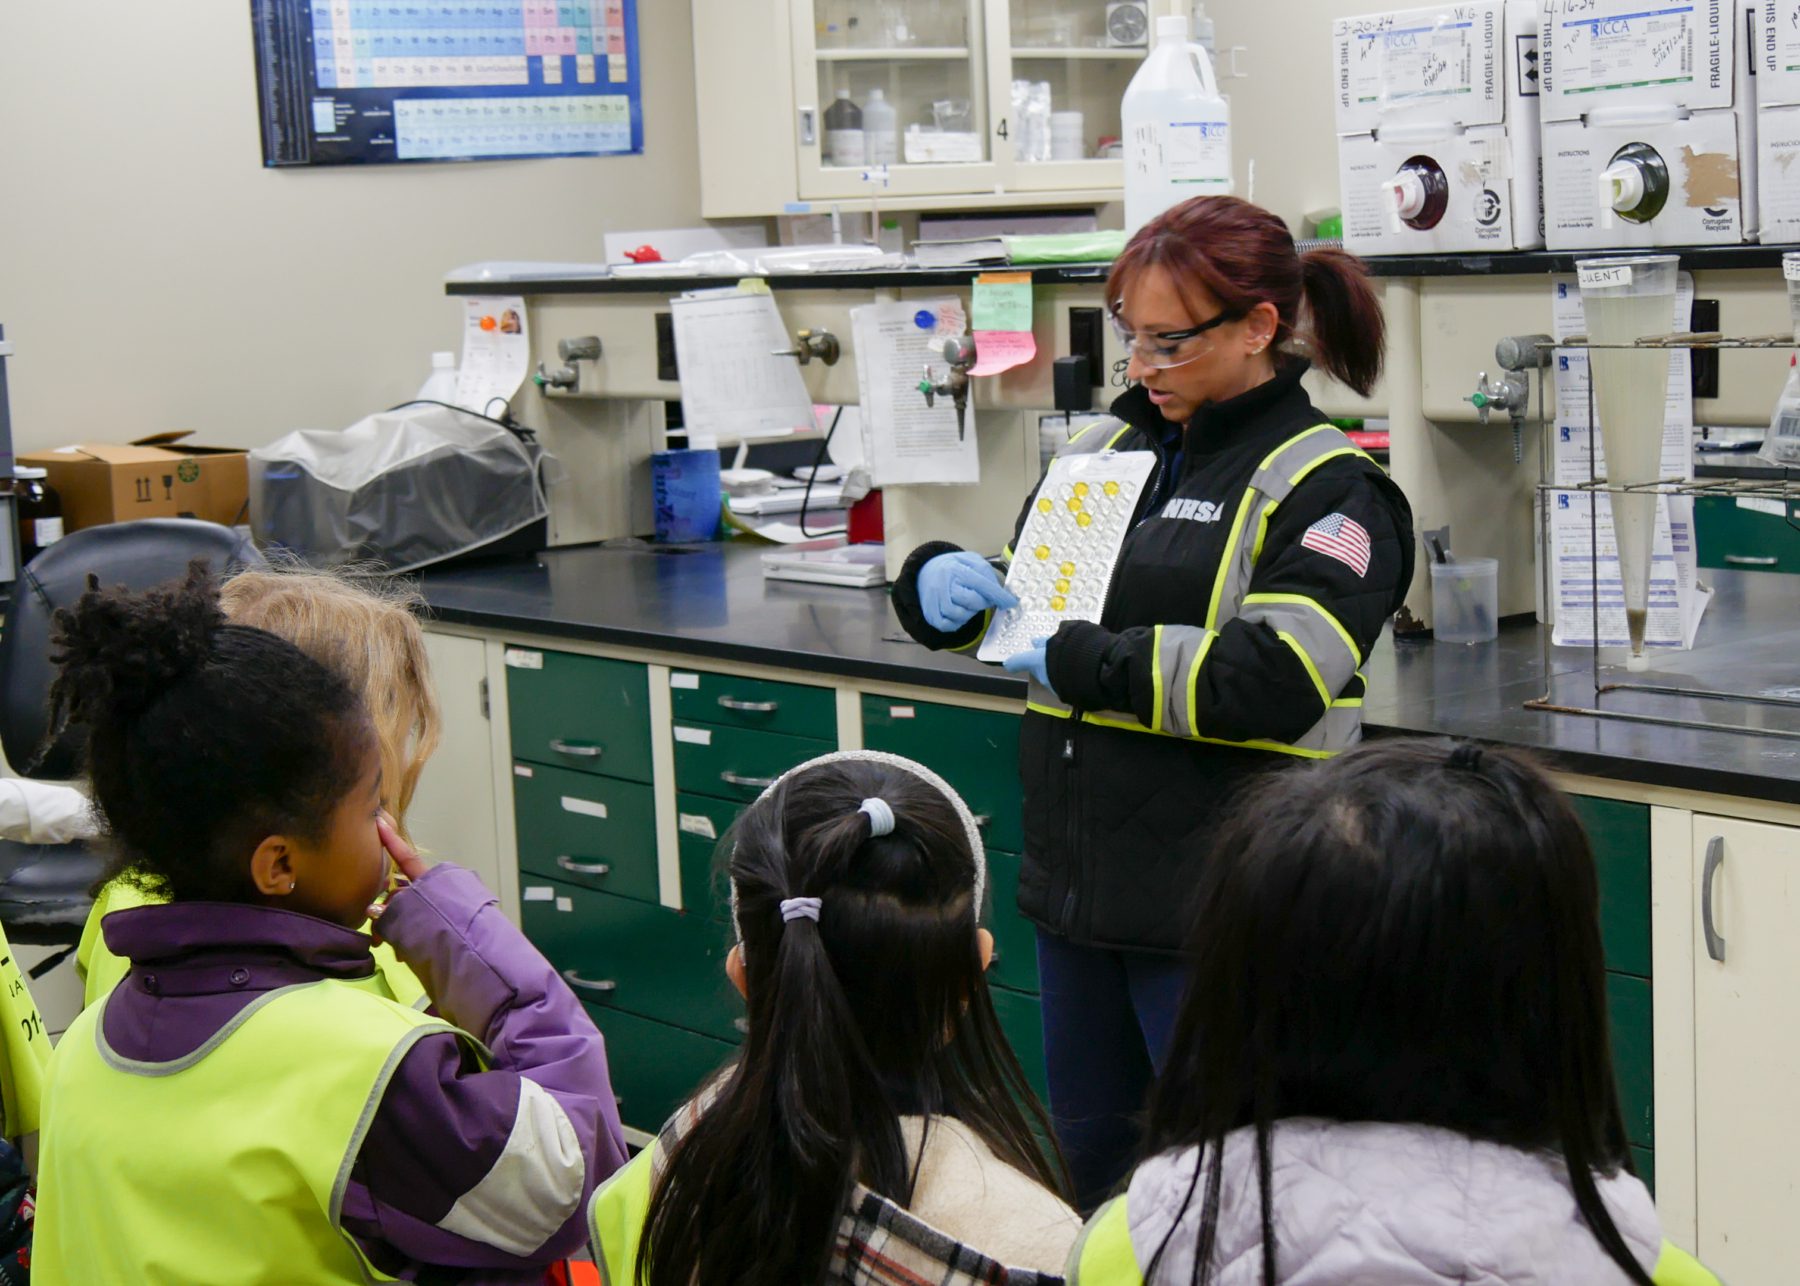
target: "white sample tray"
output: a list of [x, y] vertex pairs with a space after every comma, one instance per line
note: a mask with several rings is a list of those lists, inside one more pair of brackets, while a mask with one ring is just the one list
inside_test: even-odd
[[1077, 455], [1053, 460], [1031, 505], [1005, 581], [1021, 606], [996, 613], [977, 655], [981, 661], [999, 662], [1031, 647], [1035, 639], [1051, 636], [1062, 622], [1070, 620], [1098, 621], [1130, 521], [1157, 460], [1153, 451], [1130, 451]]

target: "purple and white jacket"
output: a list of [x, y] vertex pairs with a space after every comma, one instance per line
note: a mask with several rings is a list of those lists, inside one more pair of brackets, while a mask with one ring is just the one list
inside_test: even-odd
[[[471, 1070], [457, 1038], [445, 1032], [424, 1037], [404, 1056], [381, 1100], [352, 1170], [341, 1221], [379, 1270], [404, 1280], [421, 1280], [430, 1269], [463, 1270], [451, 1279], [470, 1284], [536, 1282], [543, 1266], [579, 1249], [585, 1240], [585, 1208], [594, 1186], [624, 1164], [626, 1153], [601, 1035], [554, 969], [502, 914], [492, 894], [467, 870], [442, 864], [391, 897], [379, 931], [424, 984], [437, 1014], [484, 1042], [493, 1055], [489, 1071]], [[176, 903], [114, 912], [103, 921], [108, 947], [132, 966], [106, 1005], [102, 1025], [111, 1048], [128, 1058], [162, 1062], [195, 1050], [258, 996], [274, 989], [329, 978], [367, 978], [374, 970], [367, 936], [313, 917], [269, 907], [214, 903]]]

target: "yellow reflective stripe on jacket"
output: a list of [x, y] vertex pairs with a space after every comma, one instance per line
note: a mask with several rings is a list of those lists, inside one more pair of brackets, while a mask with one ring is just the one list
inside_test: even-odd
[[652, 1143], [595, 1190], [588, 1208], [589, 1243], [593, 1258], [599, 1269], [603, 1286], [630, 1286], [637, 1281], [638, 1260], [652, 1193], [657, 1145]]
[[[1205, 744], [1286, 754], [1311, 759], [1327, 759], [1340, 754], [1342, 749], [1296, 743], [1288, 743], [1266, 740], [1235, 741], [1204, 736], [1190, 736], [1183, 739]], [[1079, 719], [1083, 723], [1153, 736], [1165, 736], [1170, 734], [1153, 732], [1134, 718], [1114, 712], [1084, 712]], [[1333, 710], [1338, 711], [1339, 703], [1334, 703]], [[1040, 713], [1056, 713], [1041, 709]], [[1059, 717], [1070, 717], [1065, 713]]]
[[1125, 1195], [1105, 1203], [1087, 1223], [1071, 1253], [1064, 1273], [1069, 1286], [1142, 1286], [1143, 1279], [1131, 1238]]
[[1674, 1244], [1665, 1240], [1651, 1277], [1656, 1286], [1723, 1286], [1722, 1281], [1695, 1258]]
[[1331, 708], [1357, 675], [1362, 661], [1361, 651], [1346, 628], [1322, 605], [1309, 598], [1292, 594], [1254, 594], [1246, 597], [1239, 618], [1266, 626], [1295, 652], [1319, 693], [1323, 711]]
[[1153, 678], [1153, 717], [1150, 731], [1192, 740], [1197, 726], [1197, 689], [1200, 671], [1217, 635], [1214, 631], [1192, 626], [1160, 625], [1155, 627], [1152, 654]]

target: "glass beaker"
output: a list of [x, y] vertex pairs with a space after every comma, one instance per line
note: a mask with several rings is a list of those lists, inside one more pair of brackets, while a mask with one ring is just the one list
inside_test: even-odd
[[1645, 669], [1644, 644], [1653, 543], [1659, 506], [1657, 492], [1647, 489], [1662, 477], [1661, 463], [1671, 354], [1667, 348], [1630, 348], [1641, 338], [1668, 335], [1672, 332], [1679, 260], [1674, 254], [1579, 260], [1576, 265], [1588, 337], [1590, 369], [1608, 482], [1612, 487], [1645, 487], [1637, 492], [1611, 491], [1610, 499], [1631, 649], [1629, 668]]

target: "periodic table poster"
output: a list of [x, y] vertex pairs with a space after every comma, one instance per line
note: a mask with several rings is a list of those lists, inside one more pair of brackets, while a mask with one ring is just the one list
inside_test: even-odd
[[391, 0], [251, 0], [265, 167], [639, 153], [643, 137], [636, 0], [435, 0], [429, 4]]

